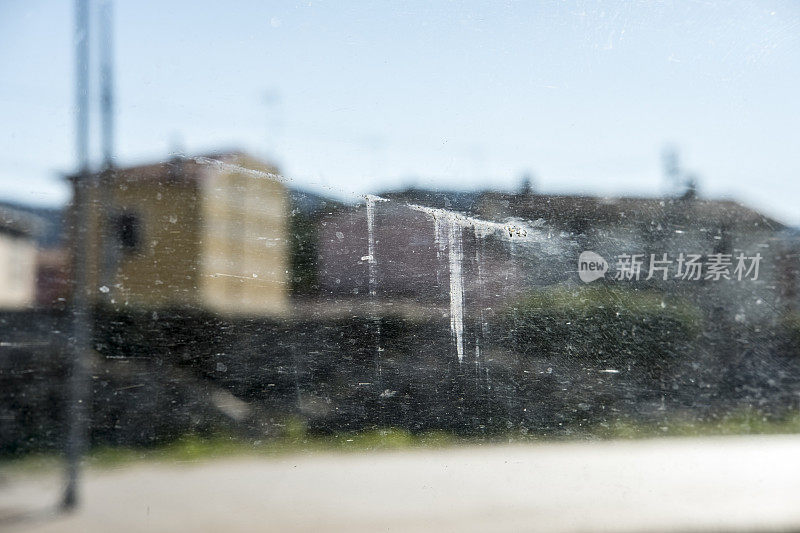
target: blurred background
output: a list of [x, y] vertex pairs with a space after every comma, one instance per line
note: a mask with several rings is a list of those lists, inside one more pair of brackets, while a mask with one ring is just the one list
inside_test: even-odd
[[0, 6], [0, 265], [0, 454], [8, 468], [67, 453], [67, 507], [75, 503], [81, 463], [209, 455], [393, 448], [641, 437], [800, 432], [800, 158], [798, 154], [800, 10], [795, 2], [633, 2], [332, 4], [324, 2], [24, 2], [11, 0]]

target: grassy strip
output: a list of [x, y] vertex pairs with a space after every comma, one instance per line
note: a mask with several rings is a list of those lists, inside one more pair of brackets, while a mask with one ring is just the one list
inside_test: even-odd
[[[561, 442], [594, 440], [635, 439], [662, 437], [685, 437], [784, 434], [800, 434], [800, 412], [778, 419], [770, 419], [750, 409], [731, 413], [713, 420], [674, 419], [650, 424], [628, 421], [601, 424], [565, 433], [546, 435], [529, 432], [509, 433], [480, 437], [462, 437], [443, 432], [416, 434], [400, 429], [387, 429], [319, 436], [307, 434], [303, 425], [298, 422], [287, 422], [283, 436], [262, 441], [222, 435], [209, 437], [191, 435], [180, 437], [171, 443], [150, 448], [106, 447], [95, 447], [87, 457], [87, 467], [102, 469], [115, 468], [139, 462], [192, 463], [226, 457], [274, 457], [283, 455], [340, 452], [348, 453], [387, 450], [427, 449], [457, 446], [509, 443]], [[55, 454], [36, 454], [18, 458], [0, 459], [0, 470], [22, 474], [51, 471], [62, 463]]]
[[[252, 456], [272, 457], [302, 453], [351, 452], [421, 448], [429, 449], [454, 445], [457, 441], [470, 442], [443, 432], [433, 432], [418, 434], [395, 428], [321, 436], [311, 436], [295, 424], [287, 424], [287, 430], [282, 437], [260, 440], [255, 440], [226, 435], [208, 436], [188, 435], [180, 437], [170, 443], [150, 448], [100, 446], [92, 449], [86, 458], [86, 466], [99, 469], [114, 468], [137, 462], [148, 462], [189, 463], [227, 457]], [[23, 473], [46, 472], [58, 467], [62, 462], [55, 453], [25, 455], [18, 458], [0, 458], [0, 469], [7, 472], [11, 471]]]
[[711, 419], [672, 418], [658, 423], [646, 424], [628, 421], [619, 421], [609, 424], [601, 424], [594, 427], [592, 432], [596, 437], [606, 439], [623, 439], [650, 438], [663, 436], [686, 437], [754, 435], [800, 434], [800, 412], [791, 413], [781, 417], [769, 417], [753, 409], [742, 409]]

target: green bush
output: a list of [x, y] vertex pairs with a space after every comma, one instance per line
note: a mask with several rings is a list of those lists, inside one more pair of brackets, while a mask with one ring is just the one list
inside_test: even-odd
[[527, 355], [551, 358], [589, 367], [605, 367], [613, 369], [635, 365], [653, 375], [659, 374], [678, 357], [680, 343], [693, 339], [700, 329], [701, 317], [699, 310], [689, 304], [655, 292], [616, 289], [600, 286], [590, 287], [549, 289], [535, 292], [516, 302], [503, 313], [504, 325], [516, 352]]

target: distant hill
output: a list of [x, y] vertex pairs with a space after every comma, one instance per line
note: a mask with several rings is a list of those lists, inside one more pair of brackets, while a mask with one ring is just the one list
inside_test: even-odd
[[0, 208], [4, 208], [10, 211], [14, 211], [35, 217], [37, 220], [34, 236], [39, 247], [44, 248], [51, 248], [59, 246], [63, 242], [64, 232], [64, 209], [58, 208], [37, 207], [15, 202], [0, 201]]
[[429, 207], [452, 210], [467, 213], [476, 213], [478, 206], [478, 202], [485, 191], [452, 191], [421, 189], [412, 187], [404, 190], [383, 192], [378, 196], [402, 202], [423, 205]]
[[321, 195], [298, 189], [290, 188], [289, 192], [292, 214], [300, 214], [309, 217], [325, 213], [325, 212], [341, 208], [344, 204], [343, 203]]

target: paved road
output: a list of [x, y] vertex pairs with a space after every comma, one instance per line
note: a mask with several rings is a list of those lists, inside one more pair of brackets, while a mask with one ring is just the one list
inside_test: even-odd
[[57, 494], [57, 478], [10, 479], [0, 489], [0, 528], [16, 531], [287, 531], [712, 531], [800, 530], [800, 436], [770, 436], [564, 444], [496, 446], [356, 454], [324, 454], [263, 459], [245, 458], [219, 460], [197, 464], [137, 464], [120, 469], [91, 471], [85, 483], [85, 507], [71, 516], [57, 516], [37, 512]]

